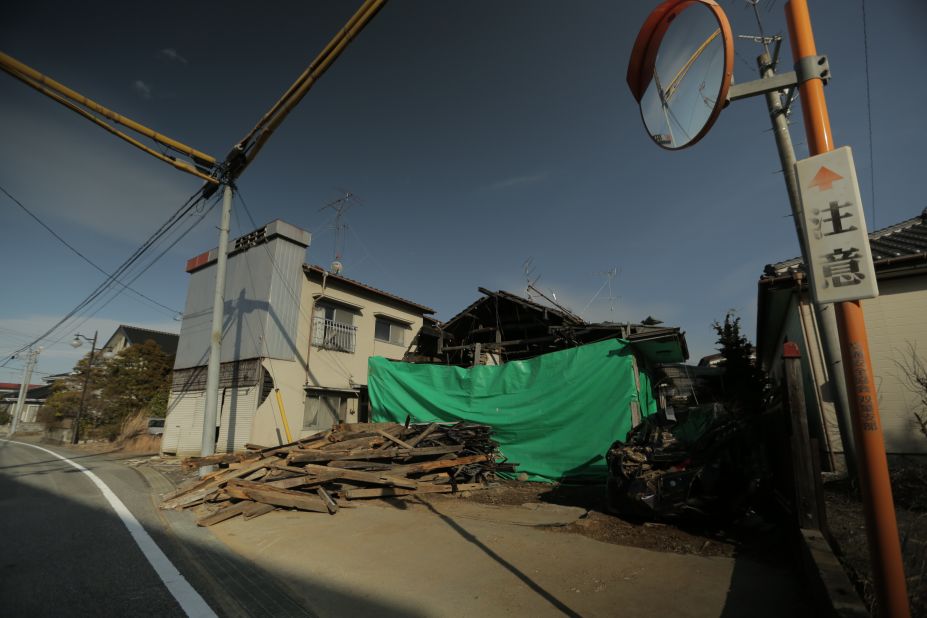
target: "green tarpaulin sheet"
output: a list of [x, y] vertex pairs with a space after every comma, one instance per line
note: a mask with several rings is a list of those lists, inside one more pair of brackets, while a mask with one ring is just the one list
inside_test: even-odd
[[643, 417], [656, 411], [649, 380], [643, 372], [639, 373], [640, 395], [634, 375], [633, 357], [628, 342], [621, 340], [608, 340], [497, 366], [478, 366], [470, 368], [396, 362], [380, 357], [369, 358], [368, 386], [372, 421], [404, 423], [408, 415], [416, 423], [469, 421], [491, 425], [501, 451], [508, 460], [518, 464], [518, 473], [526, 473], [531, 481], [556, 481], [571, 477], [604, 478], [608, 472], [604, 454], [616, 439], [624, 440], [631, 427], [631, 403], [638, 400]]

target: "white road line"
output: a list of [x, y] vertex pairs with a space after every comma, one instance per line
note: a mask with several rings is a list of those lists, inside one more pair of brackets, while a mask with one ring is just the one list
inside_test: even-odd
[[75, 462], [46, 448], [27, 443], [9, 440], [0, 440], [9, 443], [32, 447], [47, 453], [65, 462], [88, 476], [101, 492], [126, 527], [140, 549], [165, 585], [187, 615], [192, 618], [205, 618], [216, 617], [216, 615], [199, 594], [186, 580], [157, 545], [126, 506], [104, 482], [90, 470]]

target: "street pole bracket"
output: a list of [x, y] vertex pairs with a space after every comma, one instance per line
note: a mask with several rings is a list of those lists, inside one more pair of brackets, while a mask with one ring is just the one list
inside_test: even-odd
[[803, 56], [796, 63], [794, 67], [799, 83], [803, 83], [812, 79], [821, 79], [826, 86], [831, 77], [827, 55]]

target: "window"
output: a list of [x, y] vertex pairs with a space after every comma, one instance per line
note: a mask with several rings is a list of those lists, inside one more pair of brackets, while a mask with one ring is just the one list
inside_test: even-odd
[[404, 336], [406, 328], [402, 325], [396, 323], [384, 318], [377, 317], [375, 325], [375, 339], [397, 345], [404, 345]]
[[355, 352], [356, 328], [353, 324], [354, 315], [352, 311], [325, 303], [317, 303], [313, 320], [312, 329], [313, 335], [312, 344], [317, 347], [332, 350], [351, 353]]
[[327, 430], [337, 423], [344, 422], [347, 414], [347, 397], [342, 395], [322, 394], [316, 394], [308, 393], [306, 399], [303, 427], [306, 430]]
[[316, 303], [316, 317], [323, 317], [327, 320], [343, 326], [353, 326], [354, 318], [354, 313], [347, 309], [335, 306], [335, 305], [323, 302]]

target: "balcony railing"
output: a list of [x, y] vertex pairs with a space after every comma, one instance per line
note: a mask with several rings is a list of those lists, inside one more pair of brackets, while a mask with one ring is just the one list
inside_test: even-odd
[[313, 330], [312, 345], [319, 348], [351, 353], [355, 351], [356, 334], [357, 326], [343, 324], [321, 317], [313, 317]]

